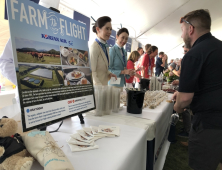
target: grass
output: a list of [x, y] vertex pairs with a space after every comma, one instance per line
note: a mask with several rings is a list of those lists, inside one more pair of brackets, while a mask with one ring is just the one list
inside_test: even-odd
[[28, 69], [29, 68], [31, 67], [29, 66], [21, 66], [23, 67], [19, 67], [19, 72], [22, 72]]
[[53, 58], [55, 57], [44, 56], [44, 59], [43, 60], [39, 60], [35, 58], [32, 58], [34, 57], [30, 54], [19, 52], [18, 54], [17, 52], [18, 62], [33, 63], [48, 64], [55, 64], [60, 65], [61, 63], [60, 57], [57, 57]]
[[[185, 138], [181, 138], [177, 136], [176, 136], [177, 142], [174, 144], [171, 143], [166, 159], [163, 170], [192, 170], [188, 165], [188, 147], [186, 147], [180, 144], [180, 141], [187, 141], [189, 140]], [[183, 128], [183, 124], [182, 122], [178, 122], [176, 126], [176, 135], [179, 133], [181, 128]], [[215, 170], [220, 170], [219, 167]]]
[[[24, 79], [26, 77], [32, 78], [40, 80], [40, 83], [43, 79], [44, 81], [44, 82], [41, 88], [46, 88], [60, 86], [55, 72], [56, 71], [52, 70], [53, 77], [52, 75], [53, 79], [49, 79], [37, 76], [31, 75], [30, 73], [36, 70], [38, 69], [36, 69], [34, 70], [32, 70], [28, 72], [28, 74], [21, 76], [20, 74], [20, 79]], [[21, 88], [24, 89], [32, 89], [28, 87], [22, 84], [21, 83]], [[24, 71], [24, 68], [22, 68], [27, 66], [20, 66], [19, 69], [20, 72], [20, 69]]]

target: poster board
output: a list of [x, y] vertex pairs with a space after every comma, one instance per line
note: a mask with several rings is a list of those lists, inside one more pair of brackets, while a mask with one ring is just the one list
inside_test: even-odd
[[131, 38], [128, 38], [128, 40], [125, 46], [125, 49], [127, 52], [131, 52], [132, 40]]
[[64, 16], [49, 9], [36, 4], [27, 0], [7, 0], [7, 6], [10, 31], [14, 61], [18, 85], [23, 131], [27, 131], [36, 128], [49, 125], [55, 123], [64, 119], [90, 110], [95, 109], [95, 104], [93, 84], [90, 63], [90, 59], [88, 55], [88, 33], [85, 25], [79, 22]]
[[113, 47], [115, 45], [116, 39], [116, 31], [114, 30], [112, 30], [112, 32], [110, 36], [109, 40], [107, 40], [107, 45], [108, 43], [109, 47]]
[[[86, 25], [86, 30], [87, 28], [88, 36], [90, 33], [90, 18], [76, 11], [74, 11], [73, 14], [73, 19]], [[88, 37], [88, 42], [89, 40], [89, 36]]]

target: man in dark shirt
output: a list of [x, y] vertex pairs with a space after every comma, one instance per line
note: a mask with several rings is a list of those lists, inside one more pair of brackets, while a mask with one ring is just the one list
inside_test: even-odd
[[222, 159], [222, 73], [222, 69], [221, 65], [222, 61], [222, 42], [211, 35], [210, 31], [211, 23], [211, 18], [209, 12], [206, 10], [196, 10], [187, 14], [180, 20], [182, 32], [182, 37], [187, 47], [192, 47], [188, 53], [184, 57], [182, 63], [179, 86], [179, 92], [175, 93], [173, 97], [176, 101], [173, 109], [179, 113], [183, 112], [184, 108], [190, 104], [191, 110], [193, 111], [194, 115], [192, 126], [189, 137], [189, 166], [195, 170], [214, 170]]
[[161, 71], [162, 73], [165, 65], [166, 57], [164, 57], [164, 52], [160, 52], [159, 55], [158, 59], [157, 57], [156, 66], [156, 71], [155, 75], [158, 76], [161, 74]]

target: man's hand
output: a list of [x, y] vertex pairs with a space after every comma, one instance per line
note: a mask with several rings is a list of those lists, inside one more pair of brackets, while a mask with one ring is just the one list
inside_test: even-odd
[[178, 103], [175, 103], [174, 108], [174, 109], [177, 113], [181, 113], [184, 112], [184, 109], [178, 107], [177, 104]]
[[124, 69], [122, 72], [125, 74], [132, 76], [136, 73], [134, 71], [136, 70], [130, 69]]
[[168, 68], [170, 71], [174, 68], [172, 66], [168, 66]]
[[172, 83], [172, 85], [179, 85], [179, 80], [174, 80]]
[[140, 71], [144, 68], [140, 67], [136, 69], [135, 72]]
[[114, 74], [110, 73], [109, 76], [111, 77], [115, 77], [116, 81], [117, 80], [117, 76]]
[[169, 76], [173, 76], [175, 74], [173, 72], [169, 72]]
[[177, 96], [178, 92], [177, 90], [176, 93], [175, 91], [172, 97], [172, 100], [176, 101]]
[[163, 71], [164, 74], [170, 70], [166, 69], [167, 70]]

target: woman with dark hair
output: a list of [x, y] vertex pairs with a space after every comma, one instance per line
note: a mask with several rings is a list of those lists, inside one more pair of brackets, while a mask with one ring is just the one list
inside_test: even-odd
[[[142, 57], [140, 60], [140, 62], [137, 67], [139, 68], [139, 67], [141, 68], [141, 72], [140, 73], [143, 79], [144, 78], [150, 78], [152, 76], [152, 72], [154, 65], [153, 61], [155, 60], [153, 59], [158, 53], [158, 48], [155, 46], [150, 46], [146, 51], [146, 52]], [[139, 88], [140, 86], [139, 84], [140, 80], [139, 78], [136, 78], [136, 88]]]
[[109, 81], [111, 77], [115, 77], [116, 79], [116, 75], [111, 73], [108, 69], [110, 60], [109, 55], [109, 48], [106, 41], [108, 40], [111, 34], [112, 28], [111, 22], [111, 18], [106, 16], [102, 17], [101, 17], [98, 19], [93, 27], [93, 32], [97, 34], [97, 38], [96, 38], [94, 43], [91, 45], [90, 50], [90, 56], [91, 64], [92, 74], [94, 85], [108, 85], [108, 81]]
[[[130, 55], [127, 62], [127, 69], [130, 69], [135, 70], [135, 62], [137, 62], [140, 56], [139, 52], [137, 51], [132, 51]], [[125, 78], [126, 83], [126, 87], [129, 88], [133, 88], [133, 85], [132, 85], [134, 78], [134, 76], [132, 76], [128, 79]], [[140, 78], [141, 78], [141, 75], [140, 75], [136, 73], [135, 72], [135, 77]]]
[[129, 33], [127, 29], [126, 28], [122, 28], [117, 32], [116, 39], [116, 43], [110, 50], [110, 60], [109, 71], [110, 71], [115, 74], [118, 78], [121, 78], [120, 84], [111, 85], [113, 86], [121, 88], [125, 85], [125, 77], [128, 79], [132, 76], [134, 75], [134, 70], [130, 69], [126, 69], [127, 63], [127, 54], [125, 50], [123, 47], [127, 42], [128, 41]]

